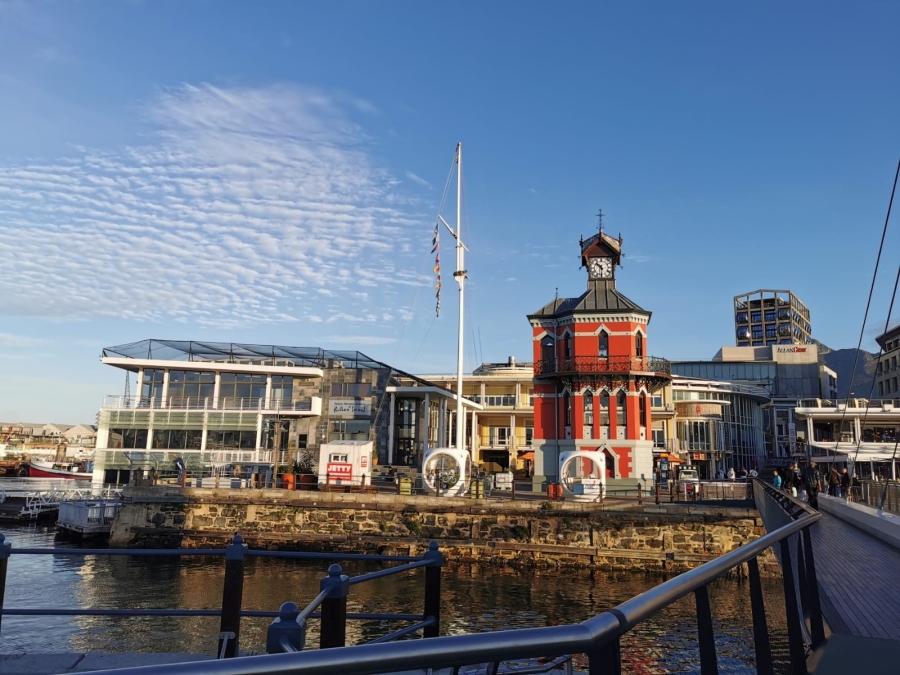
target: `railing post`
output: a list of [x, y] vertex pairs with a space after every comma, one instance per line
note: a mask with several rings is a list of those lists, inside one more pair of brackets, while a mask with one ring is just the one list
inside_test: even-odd
[[[11, 552], [11, 544], [5, 542], [5, 536], [0, 532], [0, 610], [2, 610], [4, 605], [4, 601], [6, 581], [8, 562]], [[2, 614], [0, 614], [0, 621], [2, 621]]]
[[346, 617], [347, 597], [349, 593], [349, 577], [342, 574], [342, 567], [338, 564], [332, 564], [328, 570], [328, 575], [320, 581], [320, 591], [328, 590], [330, 594], [322, 601], [321, 610], [320, 647], [322, 649], [345, 646], [346, 636]]
[[757, 675], [773, 675], [774, 670], [772, 658], [771, 647], [765, 612], [765, 608], [757, 558], [755, 557], [748, 561], [751, 605], [754, 637], [754, 642], [756, 661]]
[[586, 654], [589, 661], [589, 675], [621, 675], [621, 661], [620, 642], [618, 638], [608, 643], [598, 650]]
[[240, 614], [242, 606], [242, 597], [244, 574], [244, 564], [247, 547], [240, 535], [236, 534], [225, 552], [225, 573], [222, 600], [219, 641], [217, 653], [222, 658], [232, 658], [238, 656], [240, 631]]
[[279, 610], [279, 615], [269, 626], [267, 631], [266, 652], [270, 654], [285, 653], [285, 648], [282, 643], [287, 642], [297, 651], [302, 651], [305, 643], [305, 621], [297, 622], [300, 611], [297, 605], [291, 601], [282, 604]]
[[801, 537], [798, 535], [797, 544], [797, 577], [800, 596], [800, 604], [802, 615], [804, 619], [809, 611], [808, 589], [807, 582], [806, 567], [804, 551], [804, 543]]
[[811, 537], [810, 527], [806, 527], [802, 531], [806, 556], [806, 569], [807, 589], [809, 605], [809, 613], [812, 647], [816, 648], [825, 642], [825, 636], [821, 604], [817, 582]]
[[788, 633], [789, 654], [792, 670], [792, 675], [806, 675], [807, 671], [806, 666], [805, 653], [801, 628], [801, 620], [794, 581], [794, 576], [788, 537], [780, 540], [781, 561]]
[[702, 586], [694, 592], [696, 604], [698, 631], [699, 651], [701, 663], [701, 675], [717, 675], [718, 671], [711, 612], [707, 586]]
[[425, 581], [424, 614], [425, 619], [430, 617], [434, 618], [434, 622], [423, 629], [423, 638], [439, 637], [440, 626], [441, 582], [443, 556], [436, 541], [431, 541], [429, 545], [429, 549], [423, 557], [429, 561], [425, 569]]

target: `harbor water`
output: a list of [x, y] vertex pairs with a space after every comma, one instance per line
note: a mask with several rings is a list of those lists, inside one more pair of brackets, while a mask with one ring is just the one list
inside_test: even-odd
[[[5, 608], [220, 608], [223, 578], [223, 558], [169, 557], [43, 556], [13, 555], [8, 566]], [[587, 571], [520, 571], [484, 565], [447, 565], [444, 570], [442, 602], [442, 634], [469, 633], [580, 622], [659, 584], [665, 578], [652, 574]], [[0, 653], [93, 652], [164, 652], [215, 653], [219, 618], [124, 617], [3, 617], [0, 635]], [[622, 641], [624, 670], [633, 673], [699, 672], [694, 599], [689, 595], [630, 632]], [[276, 610], [286, 600], [303, 606], [315, 596], [329, 562], [251, 558], [247, 561], [244, 588], [244, 610]], [[733, 578], [721, 580], [709, 587], [721, 672], [755, 673], [750, 602], [747, 581]], [[353, 586], [348, 601], [348, 612], [415, 613], [422, 611], [425, 579], [421, 570]], [[776, 658], [785, 651], [784, 603], [780, 579], [764, 580], [769, 629]], [[8, 541], [18, 548], [74, 546], [56, 539], [52, 527], [34, 525], [3, 528]], [[363, 643], [403, 626], [382, 621], [351, 621], [347, 629], [347, 644]], [[242, 619], [241, 649], [249, 653], [263, 653], [268, 619]], [[343, 571], [351, 576], [382, 567], [376, 563], [346, 563]], [[312, 620], [307, 638], [307, 648], [318, 646], [318, 621]]]

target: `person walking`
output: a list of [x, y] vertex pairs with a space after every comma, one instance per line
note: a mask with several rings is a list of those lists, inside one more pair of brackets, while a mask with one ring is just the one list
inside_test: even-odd
[[180, 486], [184, 487], [184, 485], [186, 474], [186, 469], [185, 464], [183, 458], [179, 456], [174, 461], [175, 466], [178, 473], [177, 481]]
[[807, 493], [808, 501], [811, 507], [818, 509], [818, 494], [822, 486], [822, 478], [817, 466], [817, 462], [811, 462], [804, 470], [802, 476], [802, 481], [803, 487]]
[[846, 499], [850, 500], [851, 477], [846, 467], [842, 469], [840, 477], [840, 486], [841, 496]]
[[777, 470], [774, 471], [773, 486], [778, 490], [782, 489], [782, 485], [783, 483], [782, 478], [779, 474]]
[[728, 480], [733, 481], [735, 480], [735, 471], [733, 467], [729, 467], [727, 475]]
[[785, 489], [790, 492], [793, 497], [797, 498], [801, 482], [797, 464], [793, 463], [789, 467], [787, 475], [785, 479]]
[[840, 496], [840, 475], [835, 467], [833, 465], [828, 473], [828, 477], [829, 495], [836, 497]]

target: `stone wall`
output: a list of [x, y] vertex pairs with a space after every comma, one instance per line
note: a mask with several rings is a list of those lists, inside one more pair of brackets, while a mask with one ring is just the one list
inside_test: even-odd
[[[414, 555], [423, 552], [430, 540], [437, 540], [448, 559], [464, 562], [487, 562], [515, 566], [564, 567], [592, 567], [617, 570], [677, 571], [695, 567], [766, 533], [756, 511], [745, 508], [713, 508], [681, 505], [633, 506], [626, 510], [600, 510], [596, 504], [554, 504], [551, 510], [546, 502], [526, 501], [490, 502], [450, 498], [402, 497], [390, 494], [355, 494], [248, 490], [228, 491], [143, 487], [129, 489], [112, 532], [111, 546], [154, 547], [192, 547], [223, 546], [238, 532], [254, 547]], [[762, 568], [777, 575], [776, 561], [772, 555], [761, 558]]]

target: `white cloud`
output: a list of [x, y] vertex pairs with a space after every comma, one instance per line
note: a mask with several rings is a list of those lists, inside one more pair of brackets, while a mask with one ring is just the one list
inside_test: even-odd
[[396, 342], [397, 338], [391, 337], [364, 335], [342, 335], [325, 336], [321, 340], [322, 345], [351, 345], [363, 347], [366, 346], [377, 346], [391, 344]]
[[[429, 215], [414, 213], [412, 199], [397, 191], [397, 180], [377, 166], [368, 152], [365, 132], [350, 118], [350, 112], [375, 112], [365, 101], [295, 85], [229, 89], [187, 85], [161, 94], [145, 111], [157, 133], [155, 143], [107, 152], [88, 151], [53, 161], [0, 166], [0, 255], [17, 263], [0, 267], [0, 314], [79, 319], [106, 317], [159, 322], [171, 320], [225, 328], [285, 321], [372, 321], [365, 315], [372, 302], [390, 312], [403, 294], [382, 295], [387, 288], [427, 284], [430, 280], [410, 271], [421, 250], [397, 251], [396, 242], [421, 237], [426, 247]], [[342, 307], [296, 307], [297, 299], [324, 303], [333, 295]], [[350, 294], [361, 286], [368, 287], [365, 299]]]
[[426, 180], [415, 174], [411, 172], [407, 172], [406, 177], [417, 184], [428, 188], [434, 190], [433, 186]]
[[0, 333], [0, 348], [9, 348], [32, 347], [46, 341], [39, 338], [8, 333]]

